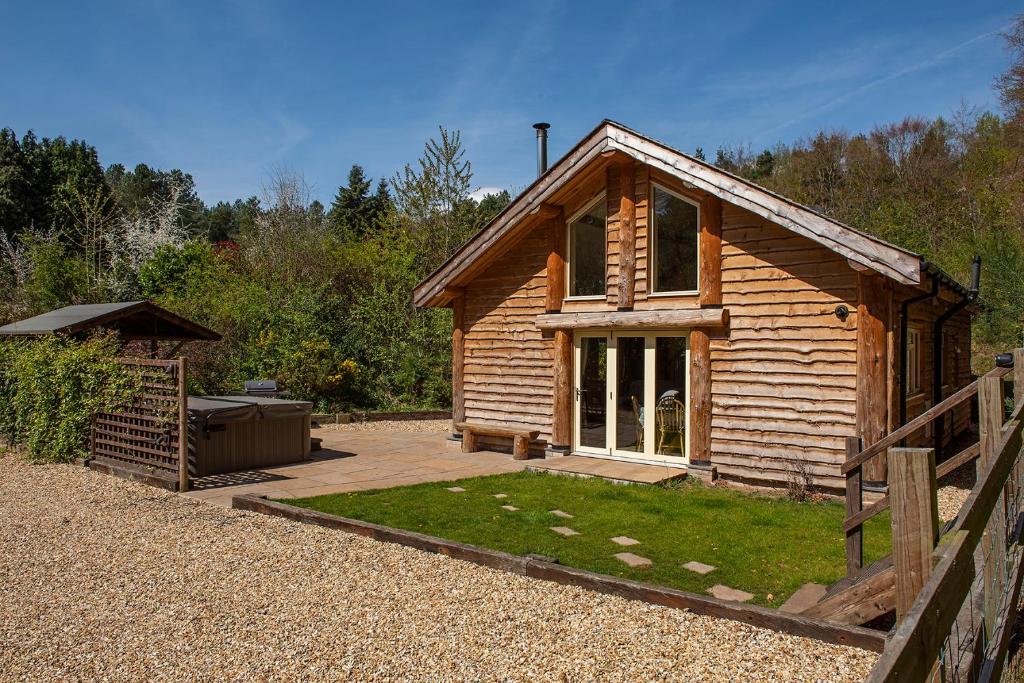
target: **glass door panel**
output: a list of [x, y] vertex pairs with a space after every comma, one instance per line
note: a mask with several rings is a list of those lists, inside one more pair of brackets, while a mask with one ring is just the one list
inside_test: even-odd
[[656, 337], [654, 345], [654, 393], [656, 398], [655, 411], [655, 453], [659, 455], [684, 458], [686, 453], [687, 401], [687, 338], [675, 335], [674, 337]]
[[579, 344], [577, 392], [577, 418], [579, 446], [585, 449], [594, 449], [607, 450], [607, 360], [608, 341], [606, 337], [581, 337]]
[[614, 393], [616, 428], [614, 450], [644, 453], [645, 341], [645, 336], [616, 336], [615, 354], [616, 360], [616, 379]]

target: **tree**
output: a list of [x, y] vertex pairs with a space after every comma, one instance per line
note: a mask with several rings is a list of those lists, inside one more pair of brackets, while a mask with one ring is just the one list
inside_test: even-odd
[[477, 226], [475, 204], [469, 197], [472, 178], [471, 163], [464, 159], [465, 154], [459, 131], [450, 131], [441, 126], [439, 130], [440, 140], [433, 138], [427, 142], [417, 168], [407, 164], [392, 180], [395, 196], [395, 202], [405, 229], [414, 237], [419, 257], [418, 272], [425, 274], [447, 259], [462, 242], [469, 237]]
[[354, 164], [350, 169], [347, 185], [340, 186], [327, 217], [329, 224], [336, 234], [345, 239], [362, 239], [375, 230], [381, 218], [390, 206], [391, 200], [387, 185], [383, 179], [379, 181], [375, 194], [371, 195], [369, 191], [372, 183], [360, 165]]
[[1007, 71], [999, 76], [996, 80], [996, 85], [1003, 107], [1010, 119], [1019, 123], [1024, 122], [1024, 15], [1018, 15], [1011, 29], [1003, 35], [1011, 55], [1011, 64]]

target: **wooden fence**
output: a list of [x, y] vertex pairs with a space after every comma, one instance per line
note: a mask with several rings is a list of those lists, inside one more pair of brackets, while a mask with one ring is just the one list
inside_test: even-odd
[[1024, 525], [1024, 441], [1024, 348], [1014, 352], [1013, 406], [1007, 419], [1004, 380], [1007, 371], [987, 373], [972, 387], [978, 398], [979, 413], [978, 480], [953, 524], [940, 539], [936, 489], [937, 469], [933, 449], [888, 448], [896, 593], [897, 629], [869, 676], [869, 681], [999, 681], [1006, 663], [1012, 629], [1018, 613], [1022, 578], [1021, 530]]
[[[154, 470], [176, 480], [178, 490], [184, 491], [189, 489], [189, 449], [186, 381], [187, 371], [186, 358], [169, 360], [122, 359], [121, 363], [139, 376], [140, 390], [129, 403], [112, 412], [96, 413], [92, 418], [90, 449], [93, 458]], [[183, 425], [186, 438], [181, 438]]]

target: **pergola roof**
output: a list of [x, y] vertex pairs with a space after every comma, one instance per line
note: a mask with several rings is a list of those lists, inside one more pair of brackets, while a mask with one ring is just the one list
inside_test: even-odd
[[166, 310], [149, 301], [74, 305], [58, 309], [21, 321], [0, 327], [0, 336], [38, 336], [50, 334], [74, 335], [101, 328], [117, 331], [125, 341], [140, 340], [163, 340], [180, 341], [203, 340], [216, 341], [222, 339], [218, 333]]

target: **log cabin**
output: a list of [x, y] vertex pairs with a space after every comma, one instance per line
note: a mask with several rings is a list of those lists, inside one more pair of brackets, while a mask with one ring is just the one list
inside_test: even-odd
[[[976, 294], [918, 256], [606, 119], [550, 168], [546, 167], [546, 124], [538, 124], [539, 177], [413, 291], [415, 305], [453, 309], [452, 362], [454, 439], [475, 426], [474, 446], [505, 450], [514, 432], [535, 456], [581, 455], [685, 468], [760, 487], [785, 485], [798, 475], [820, 489], [842, 489], [847, 436], [860, 436], [864, 448], [970, 382], [970, 322]], [[945, 443], [970, 422], [969, 408], [956, 414], [942, 433], [917, 434], [915, 441]], [[876, 458], [865, 480], [884, 481], [885, 460]]]

